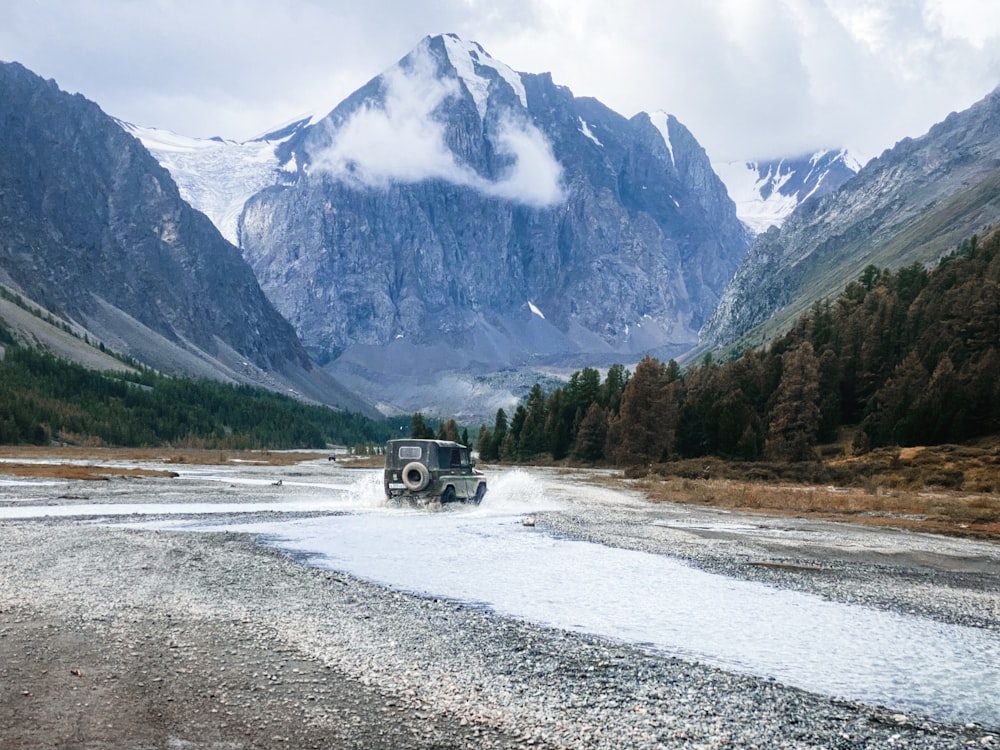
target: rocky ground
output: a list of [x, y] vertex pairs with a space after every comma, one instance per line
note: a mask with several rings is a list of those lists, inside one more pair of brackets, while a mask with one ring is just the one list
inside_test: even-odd
[[[526, 747], [579, 748], [860, 748], [893, 747], [939, 748], [1000, 746], [1000, 741], [989, 728], [943, 724], [826, 697], [589, 637], [534, 626], [460, 604], [404, 594], [316, 568], [236, 534], [197, 534], [112, 527], [69, 519], [0, 521], [0, 748], [503, 748]], [[678, 555], [709, 569], [892, 609], [918, 611], [938, 619], [1000, 630], [997, 553], [957, 556], [943, 543], [896, 544], [891, 538], [850, 545], [810, 545], [797, 541], [737, 541], [716, 530], [697, 535], [649, 523], [651, 510], [634, 499], [616, 511], [567, 480], [541, 475], [551, 491], [576, 498], [564, 511], [538, 514], [536, 524], [552, 533]], [[132, 479], [129, 492], [155, 497], [168, 479]]]

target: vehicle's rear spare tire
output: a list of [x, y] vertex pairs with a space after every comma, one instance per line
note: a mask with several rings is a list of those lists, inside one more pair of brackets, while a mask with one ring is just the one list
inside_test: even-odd
[[415, 492], [424, 490], [428, 486], [430, 479], [430, 473], [425, 465], [417, 461], [412, 461], [404, 466], [401, 475], [402, 480], [407, 489]]

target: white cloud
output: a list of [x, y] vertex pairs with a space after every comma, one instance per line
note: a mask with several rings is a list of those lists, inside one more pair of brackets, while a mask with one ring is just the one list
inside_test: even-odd
[[981, 50], [989, 44], [995, 44], [1000, 38], [1000, 3], [980, 0], [927, 0], [925, 15], [929, 22], [938, 26], [944, 37], [964, 40]]
[[493, 183], [486, 181], [480, 188], [489, 194], [539, 207], [544, 207], [562, 202], [565, 197], [561, 181], [562, 169], [555, 157], [550, 144], [543, 134], [531, 123], [518, 121], [511, 116], [501, 122], [497, 145], [500, 152], [511, 157], [514, 162], [502, 179]]
[[546, 207], [562, 201], [564, 196], [561, 184], [562, 171], [544, 134], [533, 125], [511, 115], [501, 118], [495, 144], [498, 153], [511, 158], [510, 166], [498, 181], [487, 179], [456, 159], [446, 142], [446, 125], [435, 116], [440, 106], [461, 92], [457, 78], [438, 78], [433, 58], [423, 47], [410, 57], [410, 67], [395, 66], [383, 75], [383, 102], [367, 102], [333, 132], [331, 146], [313, 156], [312, 170], [324, 172], [338, 179], [371, 187], [383, 187], [391, 183], [411, 183], [437, 179], [478, 190], [484, 194], [538, 207]]
[[457, 95], [459, 90], [457, 79], [439, 79], [434, 75], [433, 60], [426, 54], [414, 55], [414, 66], [408, 71], [397, 65], [384, 74], [384, 100], [381, 104], [367, 103], [353, 114], [333, 135], [333, 145], [314, 157], [312, 168], [342, 179], [355, 181], [371, 186], [383, 186], [391, 182], [414, 182], [436, 178], [464, 184], [472, 179], [468, 169], [459, 165], [446, 145], [444, 124], [435, 119], [434, 112], [446, 100]]

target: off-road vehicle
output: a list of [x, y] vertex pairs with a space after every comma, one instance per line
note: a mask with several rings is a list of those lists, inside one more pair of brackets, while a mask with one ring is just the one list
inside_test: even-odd
[[419, 505], [438, 503], [444, 504], [456, 502], [479, 504], [486, 492], [486, 480], [483, 473], [475, 469], [470, 448], [455, 442], [449, 441], [408, 438], [387, 441], [385, 454], [384, 487], [387, 499], [397, 502], [408, 502]]

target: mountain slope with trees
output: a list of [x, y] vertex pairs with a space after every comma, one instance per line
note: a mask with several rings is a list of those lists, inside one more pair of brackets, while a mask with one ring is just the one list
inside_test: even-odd
[[1000, 433], [1000, 231], [981, 241], [974, 235], [930, 270], [917, 263], [891, 272], [871, 266], [833, 302], [817, 302], [790, 330], [759, 352], [748, 348], [738, 359], [719, 364], [707, 359], [682, 371], [674, 361], [665, 364], [647, 355], [631, 374], [614, 366], [602, 384], [598, 371], [589, 368], [574, 374], [567, 385], [546, 394], [537, 386], [508, 422], [506, 413], [498, 413], [494, 427], [481, 429], [479, 448], [485, 458], [524, 460], [545, 456], [610, 462], [623, 467], [706, 455], [739, 460], [803, 461], [815, 458], [818, 443], [834, 441], [842, 427], [853, 429], [855, 453], [886, 445], [912, 446], [959, 442]]
[[132, 447], [171, 445], [175, 447], [237, 449], [323, 448], [330, 444], [381, 443], [390, 436], [390, 425], [361, 415], [308, 404], [261, 388], [223, 384], [215, 381], [172, 378], [146, 371], [98, 371], [58, 359], [50, 354], [18, 345], [8, 331], [0, 325], [0, 444], [25, 444], [48, 445], [53, 442]]
[[834, 296], [869, 265], [895, 270], [913, 263], [933, 264], [965, 238], [999, 222], [1000, 211], [1000, 87], [969, 108], [950, 115], [919, 138], [906, 138], [865, 166], [838, 190], [818, 200], [804, 202], [781, 227], [757, 236], [726, 289], [715, 312], [700, 332], [700, 352], [718, 350], [733, 345], [758, 345], [783, 332], [817, 300]]

